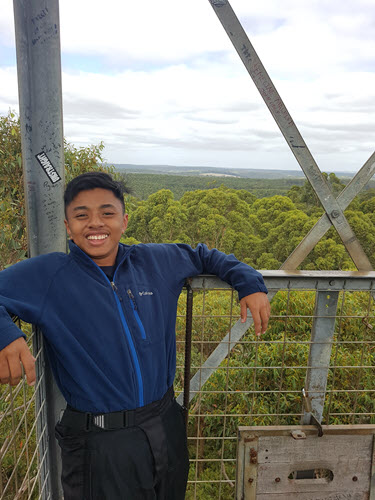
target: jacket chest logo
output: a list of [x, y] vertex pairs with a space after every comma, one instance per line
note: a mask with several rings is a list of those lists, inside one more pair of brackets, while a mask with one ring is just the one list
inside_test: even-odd
[[139, 292], [139, 296], [153, 295], [153, 292], [151, 291], [139, 291], [138, 294]]

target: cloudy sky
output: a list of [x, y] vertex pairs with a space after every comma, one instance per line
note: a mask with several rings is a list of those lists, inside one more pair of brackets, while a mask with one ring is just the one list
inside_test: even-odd
[[[214, 12], [208, 0], [162, 0], [60, 0], [64, 126], [65, 138], [78, 147], [105, 141], [105, 159], [114, 163], [181, 165], [283, 169], [300, 169]], [[374, 151], [375, 137], [375, 0], [230, 0], [232, 6], [318, 164], [322, 171], [357, 171]], [[12, 0], [1, 0], [0, 21], [0, 113], [18, 109], [13, 9]]]

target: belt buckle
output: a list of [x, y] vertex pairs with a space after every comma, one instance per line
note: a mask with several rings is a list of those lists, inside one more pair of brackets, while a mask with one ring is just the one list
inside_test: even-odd
[[105, 429], [105, 415], [103, 414], [99, 414], [101, 415], [96, 415], [93, 417], [93, 421], [94, 425], [103, 429]]

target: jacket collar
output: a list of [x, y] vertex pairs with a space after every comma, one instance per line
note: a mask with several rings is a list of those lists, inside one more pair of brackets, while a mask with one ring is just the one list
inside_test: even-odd
[[[69, 255], [82, 267], [87, 271], [91, 273], [93, 272], [101, 276], [102, 274], [99, 270], [99, 266], [82, 250], [75, 244], [73, 240], [69, 240]], [[115, 264], [116, 269], [131, 248], [130, 246], [119, 243], [118, 251]]]

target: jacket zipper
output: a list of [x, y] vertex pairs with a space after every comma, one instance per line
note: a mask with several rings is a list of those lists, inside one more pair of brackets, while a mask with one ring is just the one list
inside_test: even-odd
[[133, 312], [137, 323], [140, 329], [141, 333], [141, 339], [146, 340], [147, 338], [145, 330], [141, 320], [137, 309], [137, 305], [135, 301], [134, 295], [132, 293], [130, 289], [127, 290]]
[[[106, 275], [95, 262], [92, 261], [102, 274], [110, 285], [112, 289], [120, 317], [121, 322], [123, 326], [128, 343], [136, 374], [138, 385], [138, 399], [139, 407], [144, 406], [144, 396], [143, 383], [140, 365], [134, 344], [130, 331], [125, 318], [119, 298], [117, 294], [117, 288], [114, 281], [117, 270], [124, 259], [117, 265], [112, 281], [110, 281]], [[88, 258], [87, 254], [77, 246], [78, 249]]]
[[138, 383], [139, 395], [139, 405], [140, 407], [144, 406], [144, 395], [143, 382], [141, 370], [139, 361], [133, 340], [128, 326], [125, 318], [121, 304], [119, 298], [117, 294], [117, 288], [115, 284], [115, 279], [117, 271], [121, 264], [124, 259], [122, 259], [115, 270], [111, 283], [112, 288], [116, 301], [121, 320], [124, 328], [129, 345], [134, 364], [137, 379]]
[[119, 298], [117, 294], [117, 288], [114, 282], [112, 280], [111, 284], [113, 292], [115, 298], [121, 321], [123, 325], [128, 343], [131, 353], [133, 360], [137, 378], [139, 390], [139, 407], [144, 406], [143, 389], [143, 383], [141, 371], [139, 361], [131, 334], [125, 318]]

